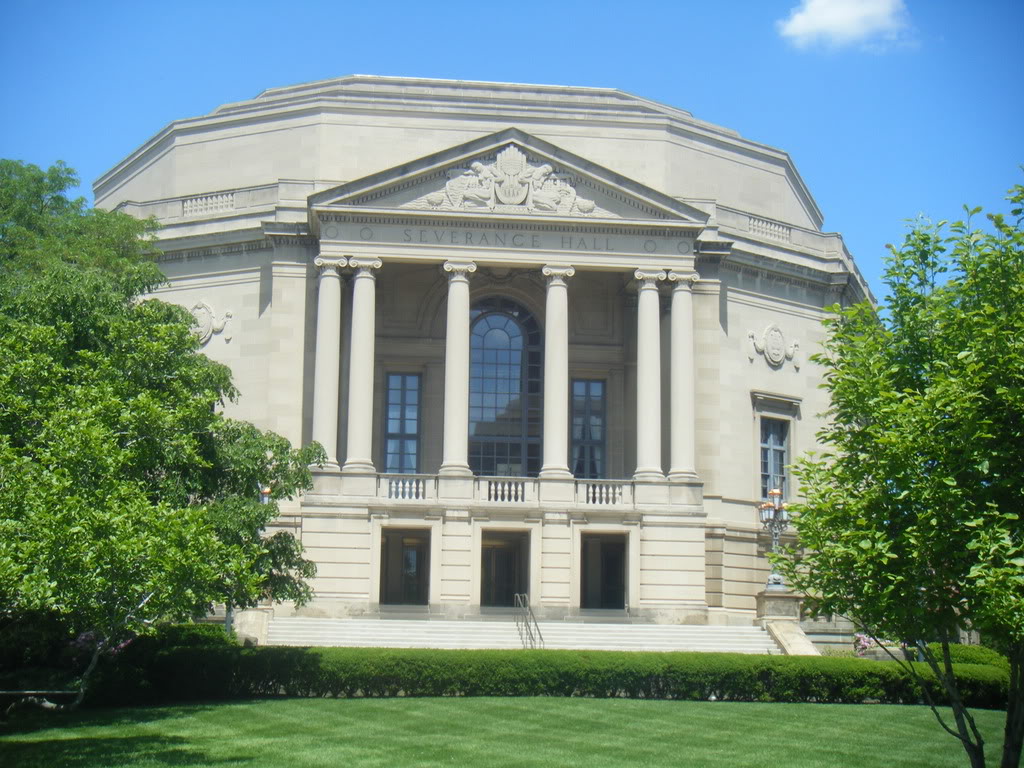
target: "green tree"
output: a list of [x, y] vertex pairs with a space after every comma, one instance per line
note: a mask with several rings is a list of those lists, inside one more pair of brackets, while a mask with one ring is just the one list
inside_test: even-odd
[[[263, 528], [277, 516], [277, 503], [311, 486], [310, 464], [324, 460], [317, 444], [296, 451], [281, 437], [223, 417], [220, 406], [236, 396], [228, 369], [199, 353], [191, 315], [180, 307], [142, 298], [165, 280], [155, 265], [151, 225], [121, 214], [92, 209], [64, 194], [77, 181], [72, 171], [59, 164], [48, 171], [7, 160], [0, 162], [0, 626], [40, 610], [59, 615], [72, 633], [90, 633], [96, 642], [75, 706], [99, 657], [133, 633], [144, 632], [156, 620], [189, 618], [217, 601], [244, 607], [265, 598], [308, 600], [306, 582], [314, 567], [301, 556], [301, 546], [285, 532], [264, 539]], [[270, 503], [260, 504], [260, 487], [271, 487]]]
[[[974, 767], [985, 765], [983, 740], [961, 699], [952, 672], [948, 648], [962, 629], [974, 629], [1009, 657], [1011, 672], [1002, 767], [1016, 768], [1020, 761], [1024, 716], [1024, 531], [1020, 515], [1024, 498], [1024, 235], [1021, 228], [1024, 186], [1011, 190], [1011, 216], [989, 215], [990, 231], [973, 229], [969, 218], [951, 225], [918, 222], [898, 249], [892, 247], [885, 276], [889, 297], [881, 314], [865, 303], [839, 311], [827, 323], [830, 334], [823, 353], [814, 358], [824, 369], [831, 400], [830, 421], [818, 436], [826, 452], [804, 459], [796, 467], [805, 501], [792, 507], [800, 551], [791, 550], [778, 562], [791, 584], [814, 600], [820, 611], [845, 615], [875, 636], [914, 642], [946, 690], [952, 705], [952, 725], [934, 708], [942, 726], [961, 741]], [[926, 642], [938, 641], [941, 654], [931, 653]]]

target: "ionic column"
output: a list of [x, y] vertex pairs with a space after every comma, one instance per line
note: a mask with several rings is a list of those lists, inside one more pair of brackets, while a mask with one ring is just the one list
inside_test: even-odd
[[375, 276], [373, 270], [382, 267], [381, 259], [349, 258], [349, 266], [354, 267], [349, 373], [347, 454], [342, 472], [373, 473], [375, 469], [372, 459], [372, 434], [375, 322]]
[[700, 277], [695, 273], [683, 273], [668, 271], [668, 280], [674, 282], [671, 309], [671, 342], [670, 443], [671, 449], [669, 478], [673, 480], [696, 479], [695, 460], [695, 397], [694, 328], [692, 294], [692, 286]]
[[347, 265], [345, 257], [327, 257], [319, 256], [313, 261], [319, 270], [313, 405], [312, 439], [321, 444], [327, 455], [327, 463], [337, 469], [341, 323], [342, 281], [339, 270]]
[[471, 475], [468, 460], [469, 389], [470, 367], [470, 301], [469, 274], [476, 271], [476, 264], [471, 261], [452, 260], [444, 263], [443, 269], [449, 273], [447, 307], [444, 389], [444, 419], [442, 464], [439, 471], [443, 475]]
[[539, 476], [547, 478], [572, 478], [568, 465], [568, 403], [569, 395], [567, 279], [575, 274], [574, 267], [545, 266], [542, 271], [547, 279], [545, 326], [544, 373], [543, 464]]
[[665, 279], [665, 271], [638, 269], [634, 275], [639, 284], [637, 330], [637, 466], [634, 476], [635, 481], [655, 481], [664, 480], [661, 458], [661, 425], [660, 306], [658, 282]]

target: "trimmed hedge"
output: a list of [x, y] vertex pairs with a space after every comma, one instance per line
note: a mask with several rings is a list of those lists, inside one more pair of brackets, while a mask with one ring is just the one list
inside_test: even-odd
[[[955, 664], [982, 664], [994, 666], [1009, 671], [1009, 662], [1006, 656], [992, 649], [978, 645], [950, 644], [949, 648], [951, 661]], [[941, 663], [943, 656], [941, 644], [937, 643], [929, 643], [929, 649]]]
[[[468, 696], [570, 696], [778, 702], [879, 703], [917, 704], [922, 698], [916, 683], [899, 665], [858, 659], [774, 656], [716, 653], [665, 653], [532, 650], [528, 651], [270, 647], [248, 648], [222, 646], [168, 648], [157, 652], [148, 666], [134, 674], [117, 674], [117, 686], [98, 686], [93, 703], [117, 704], [165, 701], [190, 701], [282, 696], [315, 697]], [[956, 672], [966, 704], [982, 708], [1005, 708], [1009, 675], [991, 666], [959, 665]], [[926, 666], [917, 665], [937, 701], [945, 698]]]

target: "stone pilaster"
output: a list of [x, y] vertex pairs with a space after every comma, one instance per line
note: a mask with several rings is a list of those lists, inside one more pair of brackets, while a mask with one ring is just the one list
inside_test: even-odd
[[356, 268], [353, 277], [352, 318], [350, 350], [347, 453], [342, 472], [357, 473], [375, 473], [375, 468], [372, 459], [372, 436], [375, 327], [375, 279], [374, 270], [382, 266], [381, 259], [359, 258], [349, 258], [349, 266]]
[[471, 476], [468, 460], [469, 382], [470, 374], [470, 300], [469, 275], [478, 269], [473, 261], [451, 260], [444, 263], [443, 269], [449, 273], [448, 286], [444, 388], [444, 416], [442, 464], [438, 473], [444, 475]]
[[568, 405], [569, 393], [567, 280], [575, 274], [573, 266], [545, 266], [542, 271], [547, 280], [545, 330], [544, 367], [544, 387], [543, 462], [539, 477], [547, 479], [570, 479], [572, 475], [568, 467]]
[[665, 271], [638, 269], [634, 275], [639, 285], [637, 319], [637, 465], [633, 480], [640, 482], [655, 482], [666, 480], [662, 469], [661, 448], [661, 421], [660, 306], [658, 282], [665, 279]]
[[683, 273], [669, 271], [667, 277], [673, 284], [671, 311], [671, 345], [670, 368], [671, 379], [670, 400], [670, 481], [696, 480], [695, 457], [695, 373], [694, 330], [692, 286], [700, 277], [695, 273]]
[[314, 262], [319, 271], [318, 284], [318, 293], [312, 425], [312, 439], [321, 444], [327, 455], [327, 466], [338, 469], [338, 425], [341, 327], [342, 279], [338, 270], [348, 265], [345, 257], [330, 257], [318, 256]]

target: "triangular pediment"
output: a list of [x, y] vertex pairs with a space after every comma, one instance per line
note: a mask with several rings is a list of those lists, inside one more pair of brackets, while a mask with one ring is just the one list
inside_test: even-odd
[[703, 227], [709, 218], [704, 212], [526, 133], [511, 128], [310, 196], [310, 210], [364, 209], [407, 213], [531, 217], [604, 221], [613, 220]]

